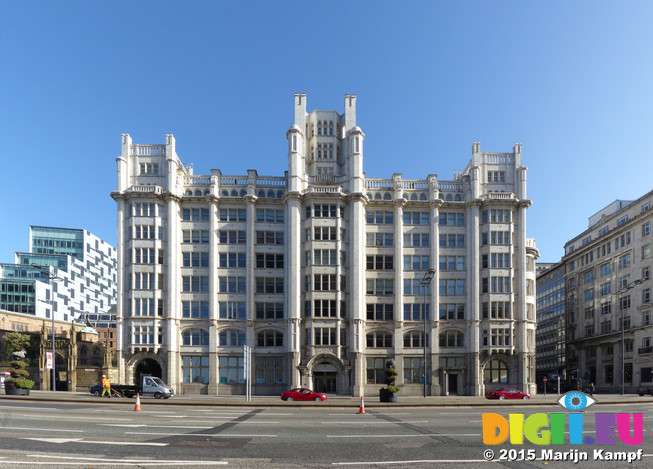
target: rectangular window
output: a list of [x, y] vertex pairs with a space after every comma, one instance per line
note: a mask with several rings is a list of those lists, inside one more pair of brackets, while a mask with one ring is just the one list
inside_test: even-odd
[[366, 306], [367, 312], [366, 316], [367, 320], [378, 321], [393, 321], [393, 304], [389, 303], [368, 303]]
[[256, 384], [284, 384], [284, 361], [283, 357], [261, 357], [256, 359], [255, 366], [255, 374]]
[[366, 270], [394, 270], [394, 265], [393, 261], [394, 257], [393, 255], [366, 255]]
[[421, 303], [404, 303], [404, 321], [423, 321], [425, 315], [427, 320], [429, 320], [429, 315], [430, 305]]
[[182, 230], [182, 243], [187, 244], [208, 244], [209, 240], [209, 232], [205, 230]]
[[219, 236], [219, 244], [246, 244], [246, 231], [241, 231], [221, 230], [218, 232]]
[[366, 233], [366, 246], [393, 246], [393, 233]]
[[209, 254], [206, 252], [182, 252], [182, 263], [183, 267], [209, 267]]
[[393, 279], [366, 279], [366, 295], [394, 295], [393, 284]]
[[275, 223], [284, 223], [284, 210], [268, 209], [256, 209], [256, 222]]
[[439, 234], [439, 245], [442, 247], [465, 247], [465, 235], [451, 234]]
[[182, 301], [182, 317], [186, 319], [208, 319], [209, 315], [209, 303], [206, 301]]
[[230, 221], [234, 222], [239, 221], [243, 222], [246, 221], [246, 209], [238, 209], [232, 208], [234, 209], [220, 209], [219, 213], [220, 221]]
[[366, 212], [366, 224], [384, 224], [393, 225], [393, 212], [375, 211], [373, 212]]
[[284, 269], [284, 254], [277, 254], [267, 253], [265, 254], [256, 254], [256, 269]]
[[404, 375], [404, 384], [418, 384], [423, 383], [424, 369], [424, 363], [423, 358], [415, 358], [405, 357], [403, 365]]
[[199, 383], [208, 384], [209, 380], [209, 360], [208, 356], [182, 356], [182, 367], [183, 383]]
[[404, 247], [429, 247], [429, 233], [404, 233]]
[[330, 345], [336, 345], [336, 328], [319, 327], [314, 329], [314, 345], [323, 345], [321, 346]]
[[219, 277], [219, 293], [246, 293], [246, 277]]
[[264, 302], [257, 302], [255, 308], [256, 306], [256, 315], [257, 319], [273, 320], [280, 319], [284, 318], [284, 303]]
[[427, 255], [423, 256], [411, 255], [405, 255], [403, 269], [406, 270], [419, 270], [417, 271], [428, 270], [430, 267], [430, 257]]
[[219, 268], [246, 268], [246, 253], [219, 253]]
[[385, 358], [367, 358], [366, 362], [367, 384], [385, 384]]
[[439, 284], [439, 292], [441, 296], [446, 296], [465, 295], [465, 279], [459, 279], [455, 280], [453, 279], [440, 279]]
[[261, 294], [275, 294], [284, 292], [284, 277], [256, 277], [255, 284], [256, 282], [256, 293]]
[[209, 221], [209, 209], [192, 208], [182, 209], [182, 221]]
[[465, 303], [451, 304], [441, 303], [439, 307], [439, 315], [441, 320], [465, 320]]
[[200, 292], [207, 293], [209, 290], [209, 276], [182, 276], [182, 292]]
[[438, 221], [439, 225], [448, 226], [465, 226], [465, 217], [464, 213], [450, 213], [444, 212], [440, 213]]
[[606, 262], [600, 266], [600, 276], [603, 277], [607, 276], [611, 274], [611, 266], [610, 262]]
[[[313, 261], [312, 265], [337, 265], [337, 250], [317, 249], [313, 251]], [[310, 262], [306, 265], [311, 265]]]
[[242, 302], [219, 302], [219, 317], [222, 319], [234, 319], [241, 320], [246, 319], [246, 303]]
[[408, 211], [403, 213], [403, 221], [404, 225], [429, 225], [429, 212], [412, 212]]
[[256, 244], [265, 245], [284, 245], [284, 232], [276, 231], [256, 231]]
[[244, 357], [219, 356], [219, 368], [220, 384], [240, 384], [244, 383]]

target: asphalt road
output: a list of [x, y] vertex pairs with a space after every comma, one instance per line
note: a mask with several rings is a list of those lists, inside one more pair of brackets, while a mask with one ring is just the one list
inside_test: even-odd
[[[134, 411], [132, 403], [90, 400], [76, 403], [1, 399], [0, 404], [0, 467], [166, 467], [201, 468], [205, 467], [270, 468], [318, 467], [339, 468], [401, 467], [422, 468], [468, 468], [481, 467], [540, 468], [566, 465], [571, 462], [541, 461], [542, 450], [589, 452], [589, 460], [576, 464], [582, 468], [653, 467], [653, 403], [644, 400], [636, 407], [610, 404], [588, 408], [585, 412], [585, 433], [593, 434], [594, 414], [612, 412], [642, 412], [644, 416], [644, 442], [641, 446], [555, 445], [540, 447], [532, 444], [487, 446], [482, 441], [482, 413], [495, 412], [507, 417], [509, 413], [561, 412], [560, 406], [502, 405], [493, 401], [481, 407], [398, 407], [370, 408], [360, 415], [357, 408], [291, 405], [269, 408], [254, 407], [180, 406], [169, 400], [163, 405], [150, 405], [152, 401], [142, 400], [142, 411]], [[632, 452], [642, 448], [641, 459], [631, 462], [595, 461], [591, 450], [596, 448], [613, 451]], [[485, 458], [487, 449], [495, 451], [495, 459], [489, 463]], [[535, 461], [518, 461], [530, 457], [528, 450], [535, 450]], [[504, 449], [506, 459], [498, 461]]]

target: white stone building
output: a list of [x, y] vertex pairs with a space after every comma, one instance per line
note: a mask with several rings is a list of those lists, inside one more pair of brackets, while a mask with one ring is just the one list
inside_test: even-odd
[[[122, 135], [122, 154], [118, 158], [118, 189], [111, 194], [118, 204], [119, 290], [118, 317], [120, 321], [118, 343], [121, 380], [130, 380], [144, 371], [157, 373], [180, 393], [244, 394], [243, 344], [253, 347], [253, 394], [276, 394], [289, 387], [304, 386], [335, 394], [375, 394], [382, 385], [384, 360], [395, 358], [402, 395], [422, 395], [425, 353], [427, 357], [427, 394], [481, 394], [487, 388], [511, 386], [534, 392], [535, 262], [538, 254], [534, 241], [526, 238], [526, 211], [531, 203], [526, 194], [526, 168], [522, 164], [521, 144], [516, 144], [511, 153], [483, 153], [475, 142], [469, 164], [454, 180], [442, 181], [432, 174], [421, 180], [407, 180], [397, 173], [389, 179], [367, 179], [363, 170], [364, 133], [356, 124], [356, 95], [345, 95], [345, 112], [341, 115], [334, 111], [306, 111], [306, 95], [294, 95], [294, 123], [288, 131], [288, 169], [283, 177], [259, 176], [254, 169], [241, 176], [224, 176], [218, 169], [198, 177], [177, 156], [174, 136], [166, 135], [166, 145], [135, 145], [129, 135]], [[430, 285], [421, 285], [429, 269], [436, 270]], [[424, 313], [428, 328], [424, 338]]]
[[[653, 334], [651, 292], [652, 239], [651, 235], [653, 191], [634, 201], [617, 200], [589, 218], [588, 229], [566, 243], [563, 261], [566, 267], [567, 343], [567, 370], [574, 386], [580, 378], [582, 386], [594, 381], [597, 390], [605, 392], [619, 392], [623, 380], [625, 392], [635, 392], [638, 388], [653, 386]], [[622, 337], [622, 316], [623, 320], [623, 342]]]

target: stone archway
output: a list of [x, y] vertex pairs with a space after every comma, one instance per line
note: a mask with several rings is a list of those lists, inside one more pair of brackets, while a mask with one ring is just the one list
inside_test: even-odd
[[141, 382], [144, 375], [150, 375], [158, 377], [166, 381], [164, 377], [164, 367], [156, 355], [146, 353], [139, 353], [130, 359], [127, 364], [126, 377], [127, 384], [137, 384]]
[[342, 394], [348, 387], [347, 378], [344, 365], [341, 360], [334, 355], [328, 354], [322, 354], [312, 358], [307, 365], [307, 369], [312, 382], [311, 385], [314, 391], [332, 394]]
[[149, 375], [161, 378], [163, 378], [161, 365], [155, 360], [150, 358], [145, 358], [137, 363], [135, 369], [134, 376], [137, 384], [142, 381], [142, 376]]

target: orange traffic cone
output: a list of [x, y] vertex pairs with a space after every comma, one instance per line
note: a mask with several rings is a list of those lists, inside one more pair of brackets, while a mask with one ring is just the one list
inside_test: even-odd
[[136, 401], [134, 409], [134, 411], [139, 411], [143, 410], [141, 408], [140, 402], [139, 393], [137, 393]]
[[364, 401], [363, 396], [361, 396], [361, 400], [359, 410], [357, 413], [360, 414], [365, 414]]

